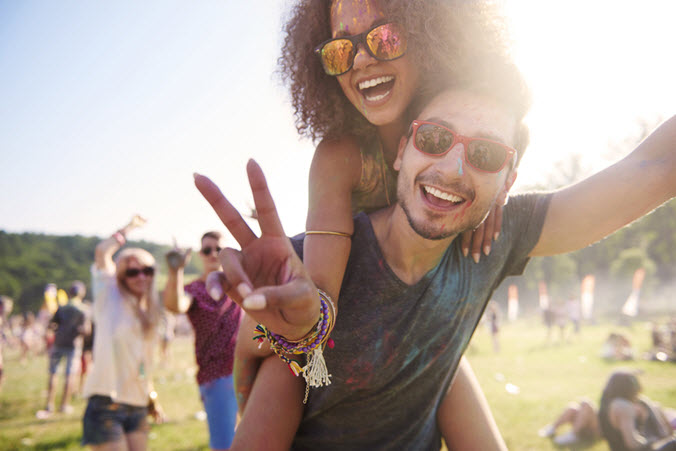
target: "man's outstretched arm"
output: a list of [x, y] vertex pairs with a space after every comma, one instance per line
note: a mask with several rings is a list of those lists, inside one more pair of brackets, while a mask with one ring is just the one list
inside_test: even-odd
[[665, 122], [652, 133], [631, 153], [620, 161], [585, 180], [555, 192], [552, 198], [539, 241], [529, 255], [533, 256], [552, 255], [577, 250], [595, 242], [648, 213], [676, 195], [676, 116]]

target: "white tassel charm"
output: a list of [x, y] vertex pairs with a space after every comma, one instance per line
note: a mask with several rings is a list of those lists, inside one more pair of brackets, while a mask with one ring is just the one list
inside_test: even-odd
[[303, 367], [303, 376], [308, 387], [318, 387], [327, 386], [331, 383], [330, 378], [331, 376], [328, 372], [325, 360], [323, 356], [322, 346], [318, 346], [317, 348], [307, 355], [308, 361], [305, 367]]

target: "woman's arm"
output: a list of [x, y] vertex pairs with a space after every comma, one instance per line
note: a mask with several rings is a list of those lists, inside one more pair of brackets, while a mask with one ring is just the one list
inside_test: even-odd
[[95, 265], [97, 269], [110, 273], [115, 272], [115, 265], [112, 257], [115, 253], [126, 241], [126, 236], [130, 231], [143, 225], [147, 221], [139, 215], [134, 215], [128, 224], [116, 232], [110, 237], [99, 242], [95, 250]]
[[[358, 143], [352, 137], [334, 141], [323, 141], [316, 149], [310, 170], [309, 183], [309, 205], [306, 229], [310, 231], [326, 231], [353, 234], [353, 219], [351, 201], [352, 192], [359, 182], [361, 176], [362, 162]], [[327, 292], [336, 303], [337, 301], [351, 247], [351, 241], [348, 237], [326, 234], [310, 234], [305, 237], [303, 255], [304, 264], [316, 286]]]
[[[238, 404], [242, 417], [232, 449], [237, 449], [238, 443], [245, 443], [252, 449], [257, 449], [251, 442], [255, 436], [262, 444], [285, 443], [288, 449], [299, 423], [302, 413], [302, 389], [304, 383], [302, 378], [292, 376], [285, 364], [269, 350], [267, 343], [260, 348], [250, 337], [257, 323], [246, 314], [241, 323], [236, 347], [234, 367], [234, 382]], [[322, 142], [316, 150], [310, 171], [307, 230], [323, 232], [339, 232], [352, 235], [353, 229], [351, 194], [361, 177], [361, 160], [360, 151], [356, 141], [348, 138], [338, 141]], [[336, 304], [350, 251], [351, 241], [348, 237], [321, 233], [306, 235], [304, 242], [303, 260], [310, 276], [317, 286], [328, 293]], [[273, 416], [267, 421], [262, 420], [270, 411], [270, 406], [286, 405], [283, 422]]]

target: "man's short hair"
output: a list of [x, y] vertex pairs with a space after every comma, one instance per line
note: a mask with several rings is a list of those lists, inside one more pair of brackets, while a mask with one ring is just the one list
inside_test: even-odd
[[76, 281], [73, 281], [70, 287], [69, 292], [70, 297], [78, 297], [82, 298], [85, 296], [86, 292], [86, 286], [83, 282], [79, 280], [74, 280]]
[[209, 232], [204, 233], [201, 239], [201, 241], [205, 239], [206, 238], [211, 238], [216, 240], [219, 241], [221, 240], [223, 235], [220, 232], [216, 231], [207, 231]]

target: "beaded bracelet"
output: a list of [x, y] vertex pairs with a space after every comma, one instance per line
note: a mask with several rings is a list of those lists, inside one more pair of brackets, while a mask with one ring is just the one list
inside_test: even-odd
[[[302, 373], [307, 385], [304, 404], [307, 400], [309, 387], [319, 387], [330, 384], [330, 378], [323, 355], [323, 348], [325, 344], [333, 349], [335, 343], [329, 337], [335, 324], [335, 307], [331, 299], [325, 292], [318, 290], [320, 298], [320, 316], [318, 322], [305, 337], [295, 341], [289, 340], [282, 336], [274, 333], [261, 324], [257, 325], [253, 339], [262, 344], [264, 339], [268, 339], [272, 351], [280, 357], [289, 367], [293, 374], [297, 376]], [[299, 354], [307, 354], [307, 364], [303, 367], [295, 360], [289, 358], [285, 354], [301, 355]]]

